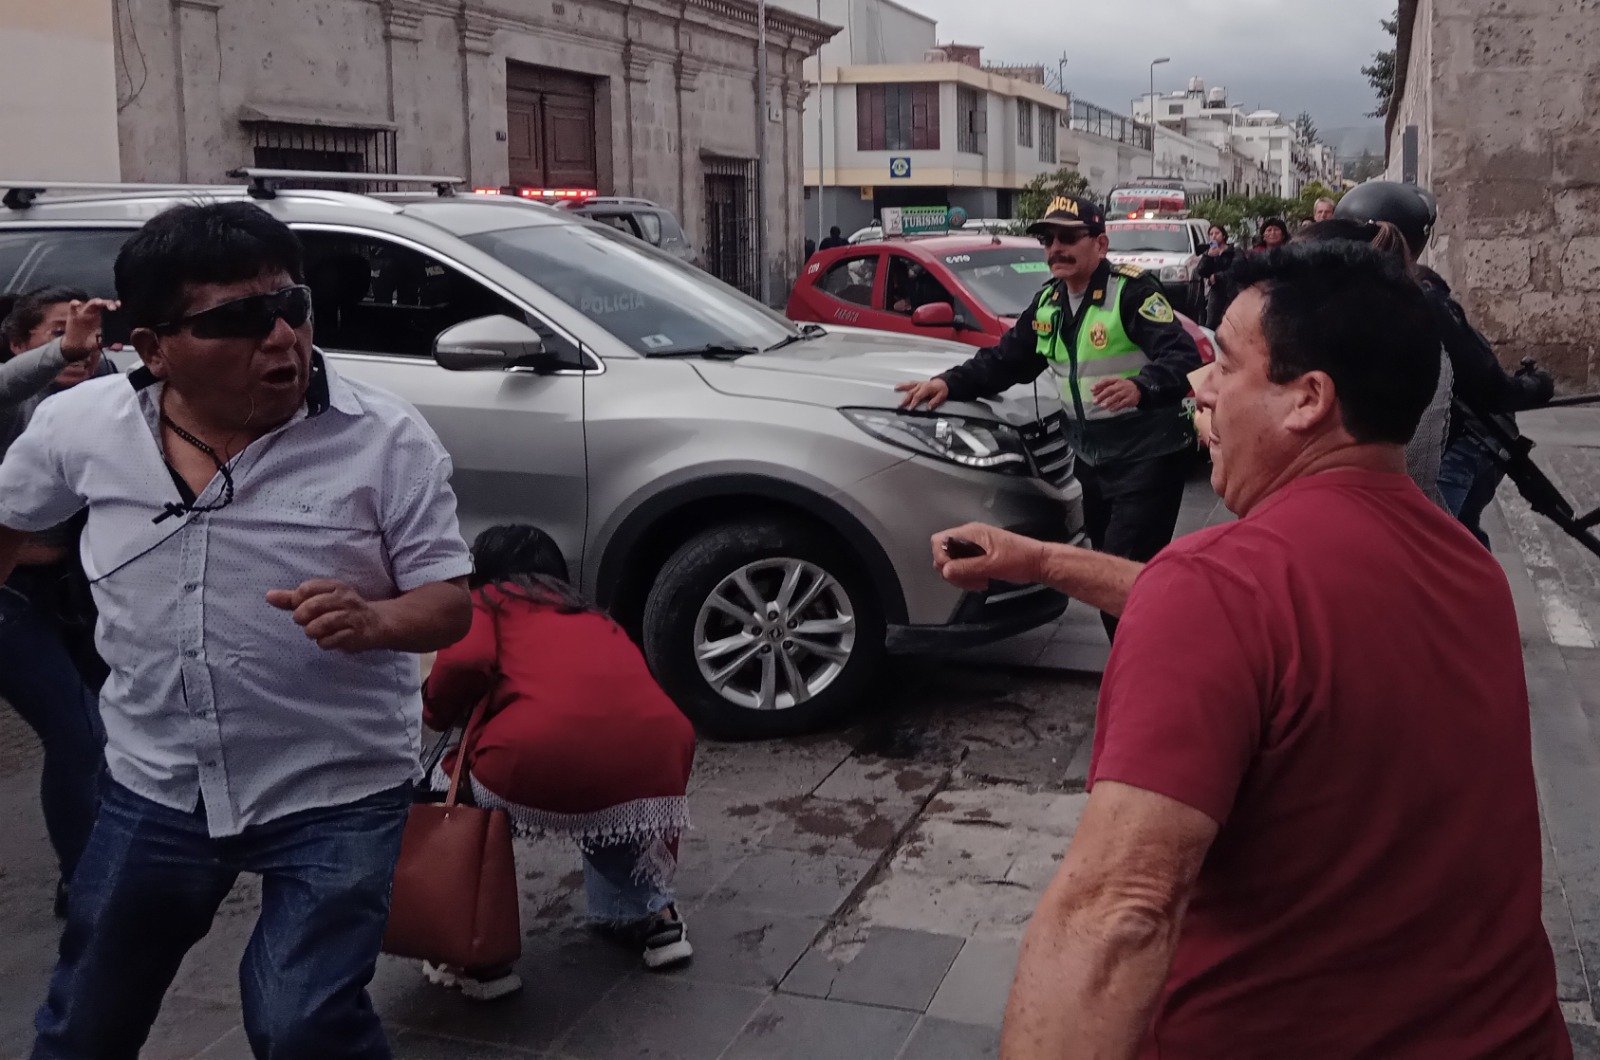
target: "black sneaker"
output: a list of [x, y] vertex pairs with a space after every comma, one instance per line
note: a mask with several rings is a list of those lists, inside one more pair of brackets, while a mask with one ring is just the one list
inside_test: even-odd
[[643, 945], [643, 962], [650, 970], [664, 970], [685, 964], [693, 957], [693, 950], [687, 938], [686, 925], [673, 906], [669, 907], [639, 929]]

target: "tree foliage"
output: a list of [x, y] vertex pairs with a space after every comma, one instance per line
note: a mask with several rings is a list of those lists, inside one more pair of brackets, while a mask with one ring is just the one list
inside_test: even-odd
[[[1361, 73], [1366, 76], [1376, 95], [1378, 102], [1376, 109], [1368, 114], [1369, 117], [1385, 117], [1394, 101], [1397, 47], [1375, 53], [1371, 64], [1361, 68]], [[1380, 20], [1384, 30], [1392, 37], [1397, 37], [1398, 27], [1398, 12], [1396, 17]]]
[[1025, 225], [1039, 219], [1046, 211], [1050, 202], [1059, 196], [1071, 196], [1095, 198], [1095, 194], [1089, 187], [1087, 178], [1072, 168], [1063, 168], [1053, 173], [1042, 174], [1031, 181], [1020, 191], [1016, 204], [1017, 219]]
[[1292, 125], [1297, 135], [1308, 144], [1314, 144], [1320, 142], [1320, 134], [1314, 120], [1308, 111], [1302, 111], [1294, 120]]

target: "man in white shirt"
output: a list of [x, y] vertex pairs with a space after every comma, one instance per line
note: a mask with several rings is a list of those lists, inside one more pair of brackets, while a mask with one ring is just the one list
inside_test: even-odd
[[44, 405], [0, 465], [0, 580], [10, 570], [24, 534], [88, 510], [80, 552], [99, 607], [98, 644], [112, 671], [102, 694], [109, 783], [72, 886], [58, 964], [36, 1023], [35, 1059], [136, 1057], [186, 951], [202, 937], [240, 872], [262, 876], [262, 911], [240, 969], [246, 1032], [258, 1058], [388, 1057], [384, 1033], [366, 995], [387, 917], [389, 889], [417, 767], [421, 701], [415, 656], [453, 643], [469, 628], [468, 555], [457, 526], [448, 455], [415, 411], [394, 396], [336, 375], [312, 346], [311, 305], [298, 240], [286, 226], [250, 203], [176, 207], [152, 220], [126, 245], [115, 264], [119, 295], [144, 367], [130, 375], [90, 381]]

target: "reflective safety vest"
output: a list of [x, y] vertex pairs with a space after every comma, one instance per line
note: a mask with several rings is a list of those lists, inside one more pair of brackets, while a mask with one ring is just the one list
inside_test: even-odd
[[1122, 321], [1121, 299], [1125, 284], [1124, 277], [1112, 273], [1102, 305], [1088, 303], [1089, 294], [1086, 290], [1083, 316], [1075, 335], [1062, 335], [1073, 327], [1070, 306], [1054, 283], [1041, 290], [1035, 304], [1036, 351], [1047, 361], [1056, 378], [1068, 416], [1080, 421], [1106, 420], [1130, 415], [1138, 410], [1107, 411], [1092, 403], [1092, 387], [1103, 378], [1134, 378], [1149, 360], [1127, 334]]
[[1136, 377], [1150, 360], [1124, 328], [1121, 300], [1127, 287], [1126, 277], [1113, 270], [1101, 304], [1094, 304], [1087, 290], [1076, 329], [1064, 288], [1053, 282], [1044, 287], [1034, 301], [1034, 320], [1037, 353], [1046, 360], [1057, 382], [1068, 421], [1066, 436], [1080, 459], [1091, 465], [1156, 457], [1191, 447], [1194, 439], [1189, 422], [1177, 408], [1149, 409], [1138, 407], [1112, 412], [1101, 408], [1092, 401], [1093, 386], [1102, 379]]

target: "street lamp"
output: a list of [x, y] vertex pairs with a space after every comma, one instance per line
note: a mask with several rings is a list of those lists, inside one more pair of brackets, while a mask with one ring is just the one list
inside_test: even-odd
[[1170, 63], [1170, 57], [1159, 57], [1150, 62], [1150, 94], [1148, 98], [1152, 156], [1151, 171], [1151, 176], [1156, 177], [1155, 144], [1156, 138], [1155, 129], [1156, 121], [1155, 104], [1154, 74], [1156, 65]]

